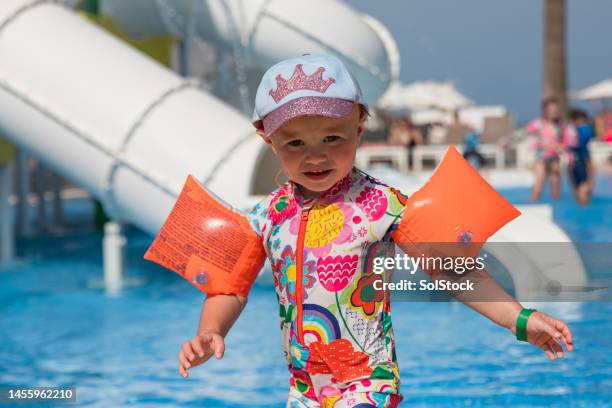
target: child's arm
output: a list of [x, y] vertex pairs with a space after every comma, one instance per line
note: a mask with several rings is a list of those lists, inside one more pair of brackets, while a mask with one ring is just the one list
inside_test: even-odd
[[218, 295], [212, 296], [208, 295], [203, 303], [198, 331], [198, 335], [206, 332], [213, 333], [217, 333], [225, 337], [243, 310], [247, 302], [247, 298], [237, 295]]
[[214, 353], [217, 359], [222, 358], [225, 349], [224, 338], [227, 334], [241, 313], [247, 302], [247, 298], [236, 295], [217, 295], [213, 296], [207, 296], [203, 303], [197, 335], [184, 343], [179, 353], [179, 372], [184, 378], [188, 377], [187, 370], [203, 363], [207, 361]]
[[[475, 293], [461, 293], [454, 296], [471, 308], [494, 322], [516, 334], [516, 324], [517, 318], [522, 308], [521, 304], [498, 285], [494, 278], [486, 271], [478, 271], [479, 275], [477, 289], [480, 294], [485, 294], [486, 298], [497, 301], [474, 301]], [[547, 355], [551, 361], [555, 359], [555, 353], [558, 358], [563, 358], [563, 350], [558, 341], [562, 342], [568, 352], [573, 351], [572, 334], [568, 326], [562, 321], [541, 312], [535, 312], [528, 318], [527, 329], [527, 338], [528, 342], [542, 349]]]

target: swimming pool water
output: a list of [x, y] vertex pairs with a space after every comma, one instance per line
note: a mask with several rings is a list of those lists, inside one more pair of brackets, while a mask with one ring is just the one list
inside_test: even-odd
[[[97, 234], [74, 234], [63, 237], [21, 240], [18, 244], [19, 260], [3, 268], [0, 278], [0, 385], [5, 386], [77, 386], [77, 406], [98, 407], [140, 406], [215, 407], [283, 407], [288, 386], [288, 376], [280, 346], [280, 331], [277, 326], [277, 303], [271, 286], [264, 282], [256, 282], [245, 311], [226, 340], [227, 350], [223, 360], [213, 360], [191, 371], [187, 381], [178, 375], [176, 357], [181, 343], [195, 334], [203, 297], [180, 277], [143, 260], [142, 255], [152, 239], [132, 228], [128, 233], [128, 274], [141, 283], [123, 290], [117, 297], [107, 296], [99, 287], [101, 276], [101, 236]], [[537, 307], [568, 321], [575, 333], [575, 352], [566, 359], [550, 362], [540, 350], [514, 340], [512, 335], [459, 303], [395, 303], [392, 310], [405, 406], [612, 406], [612, 302], [546, 303]], [[600, 189], [591, 206], [583, 208], [574, 204], [568, 191], [554, 207], [555, 219], [575, 241], [612, 242], [612, 179], [609, 175], [598, 179]], [[514, 202], [527, 202], [528, 190], [519, 189], [502, 192]]]

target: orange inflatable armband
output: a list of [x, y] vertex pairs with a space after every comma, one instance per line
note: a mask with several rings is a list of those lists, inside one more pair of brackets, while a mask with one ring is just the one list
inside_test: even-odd
[[[479, 173], [465, 160], [455, 147], [450, 146], [443, 159], [428, 182], [420, 189], [408, 198], [400, 225], [392, 234], [392, 238], [402, 249], [413, 248], [412, 243], [418, 246], [423, 243], [460, 243], [469, 248], [462, 253], [469, 252], [473, 257], [488, 238], [508, 222], [520, 215], [520, 212], [483, 179]], [[457, 249], [462, 245], [453, 245]]]
[[175, 204], [157, 236], [143, 257], [175, 272], [209, 295], [220, 294], [234, 294], [246, 297], [262, 266], [266, 257], [261, 240], [255, 233], [245, 217], [212, 195], [193, 177], [189, 175]]

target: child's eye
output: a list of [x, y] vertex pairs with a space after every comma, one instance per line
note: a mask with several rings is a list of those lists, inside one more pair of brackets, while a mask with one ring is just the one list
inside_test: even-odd
[[329, 135], [324, 138], [324, 142], [332, 142], [336, 141], [340, 139], [340, 137], [336, 135]]
[[293, 140], [287, 143], [287, 145], [292, 146], [299, 146], [303, 145], [303, 141], [298, 139], [299, 140]]

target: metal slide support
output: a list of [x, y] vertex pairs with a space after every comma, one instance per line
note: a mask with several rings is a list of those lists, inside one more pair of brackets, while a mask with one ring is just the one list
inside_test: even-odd
[[113, 221], [109, 221], [104, 225], [103, 254], [104, 280], [106, 292], [110, 294], [116, 294], [122, 287], [125, 265], [124, 261], [125, 257], [125, 250], [126, 240], [122, 230], [121, 224]]
[[12, 190], [12, 164], [4, 164], [0, 163], [0, 264], [8, 262], [12, 260], [14, 256], [15, 242], [15, 235], [13, 225], [13, 220], [10, 201], [9, 201]]

